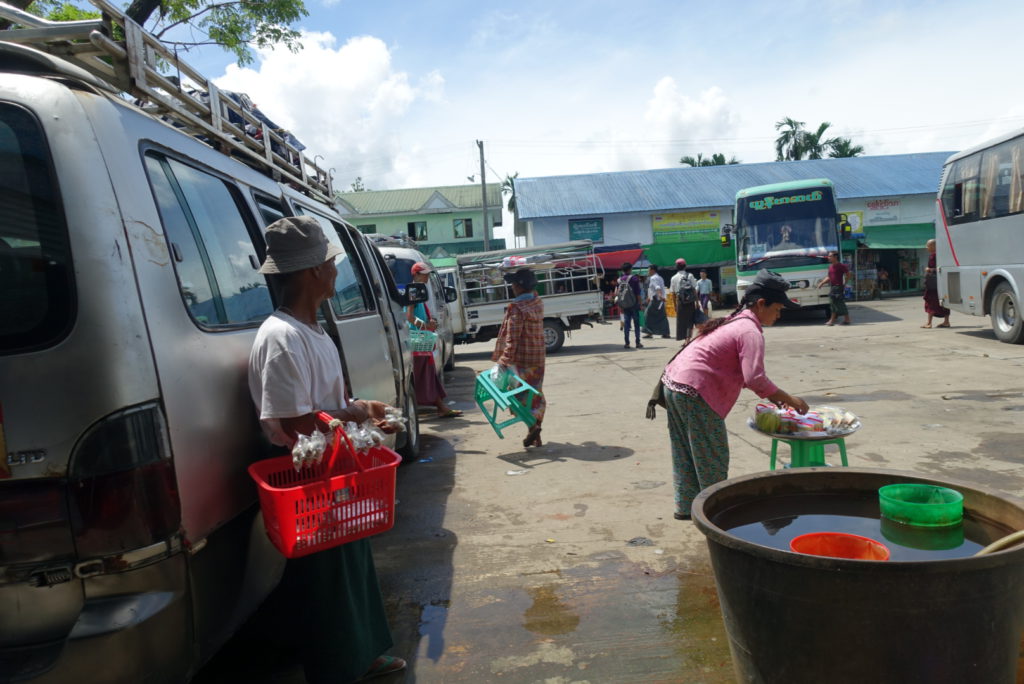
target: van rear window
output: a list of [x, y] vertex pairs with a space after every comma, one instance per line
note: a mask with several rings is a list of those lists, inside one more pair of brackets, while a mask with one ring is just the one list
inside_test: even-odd
[[74, 290], [67, 227], [46, 141], [38, 121], [26, 109], [7, 103], [0, 104], [0, 248], [0, 355], [50, 345], [61, 339], [70, 327], [74, 313]]

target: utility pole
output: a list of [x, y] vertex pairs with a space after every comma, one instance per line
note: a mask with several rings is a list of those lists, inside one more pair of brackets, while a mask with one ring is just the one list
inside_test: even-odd
[[490, 231], [488, 225], [488, 211], [485, 172], [484, 143], [480, 139], [475, 142], [478, 146], [480, 155], [480, 170], [482, 198], [483, 216], [483, 240], [484, 244], [483, 251], [490, 251]]

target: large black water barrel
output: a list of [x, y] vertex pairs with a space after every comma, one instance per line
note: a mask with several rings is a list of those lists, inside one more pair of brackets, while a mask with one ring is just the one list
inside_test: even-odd
[[770, 512], [772, 499], [787, 500], [803, 495], [827, 493], [836, 497], [869, 497], [882, 486], [898, 482], [930, 483], [953, 488], [964, 494], [964, 514], [1009, 530], [1024, 530], [1024, 500], [974, 485], [889, 470], [842, 468], [807, 468], [756, 474], [728, 480], [706, 490], [694, 501], [693, 518], [698, 528], [706, 535], [738, 681], [756, 683], [906, 683], [1011, 684], [1016, 678], [1024, 619], [1024, 546], [978, 557], [908, 562], [879, 562], [815, 557], [767, 547], [738, 538], [717, 525], [739, 506], [762, 505]]

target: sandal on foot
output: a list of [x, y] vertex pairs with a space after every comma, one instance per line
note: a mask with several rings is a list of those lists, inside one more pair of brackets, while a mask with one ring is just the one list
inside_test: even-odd
[[365, 674], [361, 677], [359, 681], [366, 681], [381, 676], [394, 673], [405, 669], [407, 664], [405, 660], [397, 657], [384, 655], [377, 658], [371, 665]]
[[928, 324], [927, 324], [919, 326], [923, 329], [927, 329], [932, 328], [932, 325]]
[[532, 446], [541, 446], [540, 438], [541, 426], [535, 425], [529, 429], [526, 437], [524, 438], [523, 443], [524, 448]]
[[935, 327], [940, 328], [949, 328], [951, 324], [947, 323], [942, 323], [944, 324], [939, 324]]
[[686, 513], [674, 512], [674, 519], [687, 521], [691, 520], [691, 515]]
[[450, 409], [443, 413], [438, 413], [439, 417], [444, 418], [449, 418], [460, 417], [464, 414], [462, 410], [454, 409]]

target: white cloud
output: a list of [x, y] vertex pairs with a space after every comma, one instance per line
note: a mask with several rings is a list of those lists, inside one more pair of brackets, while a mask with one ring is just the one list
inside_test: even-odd
[[277, 124], [289, 130], [307, 146], [309, 155], [323, 155], [327, 168], [336, 167], [335, 181], [342, 190], [357, 176], [370, 176], [396, 186], [403, 179], [400, 132], [416, 101], [437, 102], [443, 100], [445, 83], [440, 71], [430, 71], [414, 85], [409, 74], [393, 68], [390, 50], [381, 39], [370, 36], [353, 37], [339, 48], [332, 33], [303, 32], [301, 41], [305, 49], [296, 54], [283, 49], [258, 51], [257, 68], [240, 68], [234, 64], [228, 66], [223, 76], [215, 80], [218, 87], [247, 93], [261, 110]]

